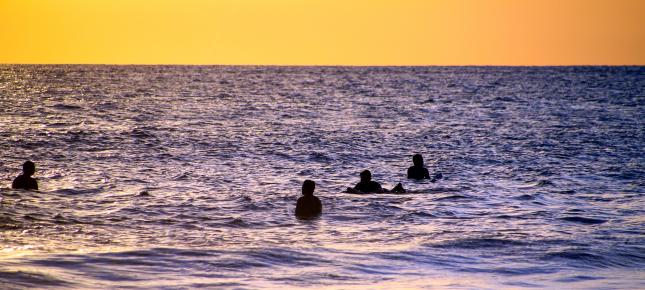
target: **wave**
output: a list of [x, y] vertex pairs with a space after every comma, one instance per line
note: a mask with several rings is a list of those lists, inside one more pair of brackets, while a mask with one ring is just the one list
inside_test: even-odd
[[573, 262], [578, 266], [585, 267], [605, 267], [610, 265], [608, 260], [603, 256], [588, 252], [584, 250], [562, 250], [564, 251], [552, 252], [548, 253], [542, 256], [542, 260], [561, 260]]
[[62, 280], [51, 275], [45, 274], [35, 271], [16, 270], [14, 271], [0, 269], [0, 284], [2, 288], [7, 290], [22, 289], [31, 289], [40, 288], [44, 286], [52, 287], [71, 287], [76, 286], [71, 282]]
[[432, 200], [437, 201], [451, 201], [462, 200], [479, 199], [479, 198], [471, 196], [466, 195], [454, 194], [455, 195], [451, 195], [435, 198]]
[[53, 108], [63, 110], [79, 110], [83, 108], [81, 106], [66, 104], [56, 104], [51, 107]]
[[592, 218], [576, 216], [571, 216], [567, 217], [560, 218], [560, 220], [562, 220], [577, 223], [585, 224], [590, 225], [601, 224], [607, 222], [607, 220], [601, 219]]
[[438, 243], [430, 244], [431, 247], [438, 248], [450, 248], [473, 249], [500, 248], [515, 246], [519, 246], [526, 245], [526, 243], [520, 241], [508, 239], [490, 238], [465, 238], [463, 239], [458, 239], [446, 241]]

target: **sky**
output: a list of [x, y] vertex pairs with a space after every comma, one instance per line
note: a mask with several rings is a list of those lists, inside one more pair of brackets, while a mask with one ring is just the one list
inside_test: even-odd
[[69, 64], [211, 64], [234, 65], [645, 65], [645, 0], [0, 0], [0, 63]]

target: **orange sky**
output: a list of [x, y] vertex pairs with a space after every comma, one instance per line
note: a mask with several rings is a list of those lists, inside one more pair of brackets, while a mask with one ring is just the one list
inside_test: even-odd
[[645, 0], [307, 0], [0, 0], [0, 63], [90, 63], [113, 64], [245, 64], [312, 65], [582, 65], [586, 64], [631, 65], [645, 65]]

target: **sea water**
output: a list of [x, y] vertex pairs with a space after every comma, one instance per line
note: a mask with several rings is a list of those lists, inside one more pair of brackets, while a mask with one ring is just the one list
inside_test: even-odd
[[[128, 288], [194, 288], [485, 289], [644, 289], [645, 283], [645, 67], [291, 67], [177, 66], [46, 66], [1, 65], [0, 78], [0, 288]], [[321, 218], [305, 221], [294, 218], [295, 205], [304, 179], [313, 179], [324, 209]], [[359, 172], [369, 168], [375, 179], [388, 189], [401, 181], [408, 194], [353, 195], [342, 192], [359, 181]], [[25, 160], [35, 161], [40, 191], [11, 190], [10, 186]], [[413, 154], [422, 153], [429, 172], [444, 174], [437, 182], [407, 180], [405, 173]]]

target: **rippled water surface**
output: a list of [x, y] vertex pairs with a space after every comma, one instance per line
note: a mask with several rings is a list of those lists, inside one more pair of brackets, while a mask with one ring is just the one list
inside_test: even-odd
[[[645, 67], [561, 67], [553, 68], [439, 67], [397, 68], [134, 66], [24, 66], [0, 65], [0, 285], [4, 288], [232, 288], [243, 289], [299, 287], [391, 289], [395, 288], [500, 289], [536, 288], [583, 289], [645, 289]], [[303, 222], [292, 217], [303, 179], [315, 179], [325, 213], [317, 220]], [[341, 192], [358, 181], [358, 172], [368, 168], [386, 188], [401, 182], [411, 193], [359, 196]], [[413, 153], [423, 153], [430, 173], [442, 172], [444, 178], [435, 183], [406, 181], [405, 174]], [[39, 193], [8, 189], [25, 159], [36, 161]]]

